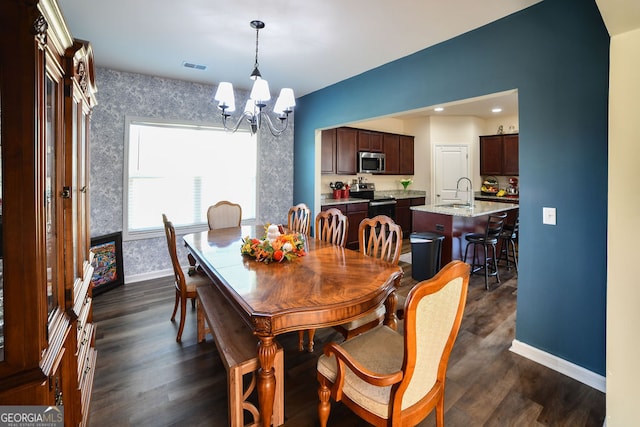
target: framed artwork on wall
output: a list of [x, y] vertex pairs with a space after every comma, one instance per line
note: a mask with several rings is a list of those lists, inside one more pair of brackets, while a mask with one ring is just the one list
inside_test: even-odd
[[122, 232], [117, 232], [106, 235], [91, 238], [91, 251], [94, 255], [92, 262], [94, 270], [91, 282], [92, 291], [94, 296], [124, 284], [124, 279], [122, 255]]

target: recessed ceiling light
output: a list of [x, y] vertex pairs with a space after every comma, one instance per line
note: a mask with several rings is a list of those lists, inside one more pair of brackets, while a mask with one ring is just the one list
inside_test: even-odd
[[443, 111], [445, 109], [442, 107], [436, 107], [435, 106], [434, 111], [439, 112]]
[[497, 113], [502, 112], [502, 108], [493, 108], [492, 111], [493, 113]]

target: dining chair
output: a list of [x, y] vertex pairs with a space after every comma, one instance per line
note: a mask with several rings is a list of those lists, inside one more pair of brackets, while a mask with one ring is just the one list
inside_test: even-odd
[[308, 236], [310, 235], [310, 224], [311, 212], [307, 205], [303, 203], [294, 206], [289, 209], [288, 214], [287, 228], [291, 231], [301, 233]]
[[214, 205], [210, 206], [207, 211], [207, 215], [208, 225], [210, 230], [222, 228], [237, 227], [241, 226], [242, 214], [242, 207], [238, 204], [227, 201], [219, 201]]
[[416, 426], [436, 408], [436, 426], [444, 427], [444, 403], [446, 372], [449, 358], [459, 330], [466, 301], [470, 270], [470, 266], [457, 259], [448, 264], [432, 278], [419, 283], [408, 293], [403, 332], [398, 332], [385, 325], [380, 325], [340, 344], [332, 342], [325, 345], [324, 354], [320, 356], [317, 363], [318, 393], [320, 401], [318, 407], [320, 426], [326, 427], [330, 412], [330, 398], [340, 401], [368, 423], [377, 426]]
[[[402, 228], [389, 217], [385, 215], [379, 215], [372, 218], [366, 218], [360, 222], [358, 231], [359, 251], [365, 255], [380, 259], [398, 266], [398, 263], [402, 248]], [[384, 317], [386, 311], [384, 305], [380, 305], [375, 311], [359, 319], [340, 325], [333, 327], [337, 330], [347, 339], [349, 339], [380, 324]]]
[[[339, 209], [331, 208], [325, 211], [321, 211], [316, 217], [315, 222], [315, 239], [322, 240], [345, 248], [349, 224], [347, 216], [342, 213]], [[313, 352], [313, 348], [314, 344], [313, 339], [315, 333], [315, 329], [307, 329], [309, 341], [307, 348], [308, 352]], [[304, 350], [304, 330], [299, 332], [299, 351]]]
[[162, 214], [168, 249], [172, 263], [174, 273], [175, 295], [175, 302], [171, 320], [174, 322], [178, 307], [180, 305], [180, 321], [176, 341], [181, 343], [181, 338], [184, 328], [186, 316], [186, 304], [188, 299], [191, 299], [193, 308], [195, 308], [196, 292], [197, 287], [205, 285], [212, 285], [211, 280], [203, 273], [194, 269], [190, 269], [186, 274], [179, 262], [176, 247], [176, 233], [172, 222], [168, 220], [166, 215]]
[[[497, 283], [500, 283], [497, 260], [496, 247], [503, 229], [507, 212], [490, 214], [487, 221], [484, 232], [480, 233], [471, 233], [464, 236], [467, 243], [464, 256], [464, 262], [467, 262], [469, 248], [473, 245], [473, 257], [471, 261], [471, 274], [484, 269], [485, 277], [485, 289], [489, 290], [488, 279], [489, 276], [496, 276]], [[483, 259], [481, 263], [477, 256], [477, 246], [481, 246], [483, 250]]]
[[325, 211], [321, 211], [316, 217], [315, 222], [315, 238], [321, 240], [344, 247], [346, 244], [348, 229], [349, 225], [347, 216], [342, 213], [338, 208], [331, 208]]

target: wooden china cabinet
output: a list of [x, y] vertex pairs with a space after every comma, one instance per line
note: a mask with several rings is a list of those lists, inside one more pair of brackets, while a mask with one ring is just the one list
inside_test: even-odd
[[0, 260], [0, 315], [0, 405], [63, 405], [66, 426], [87, 425], [96, 354], [90, 283], [92, 274], [89, 229], [89, 184], [88, 173], [89, 121], [95, 98], [93, 54], [89, 43], [72, 39], [55, 0], [3, 0], [0, 4], [0, 128], [2, 203], [2, 256]]

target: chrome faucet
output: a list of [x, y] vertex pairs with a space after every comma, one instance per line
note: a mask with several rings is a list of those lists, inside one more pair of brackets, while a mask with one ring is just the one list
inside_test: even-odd
[[464, 180], [468, 181], [467, 196], [467, 206], [472, 208], [473, 204], [473, 188], [472, 181], [467, 177], [462, 177], [458, 179], [456, 186], [456, 193], [455, 197], [457, 198], [459, 189], [460, 182]]

